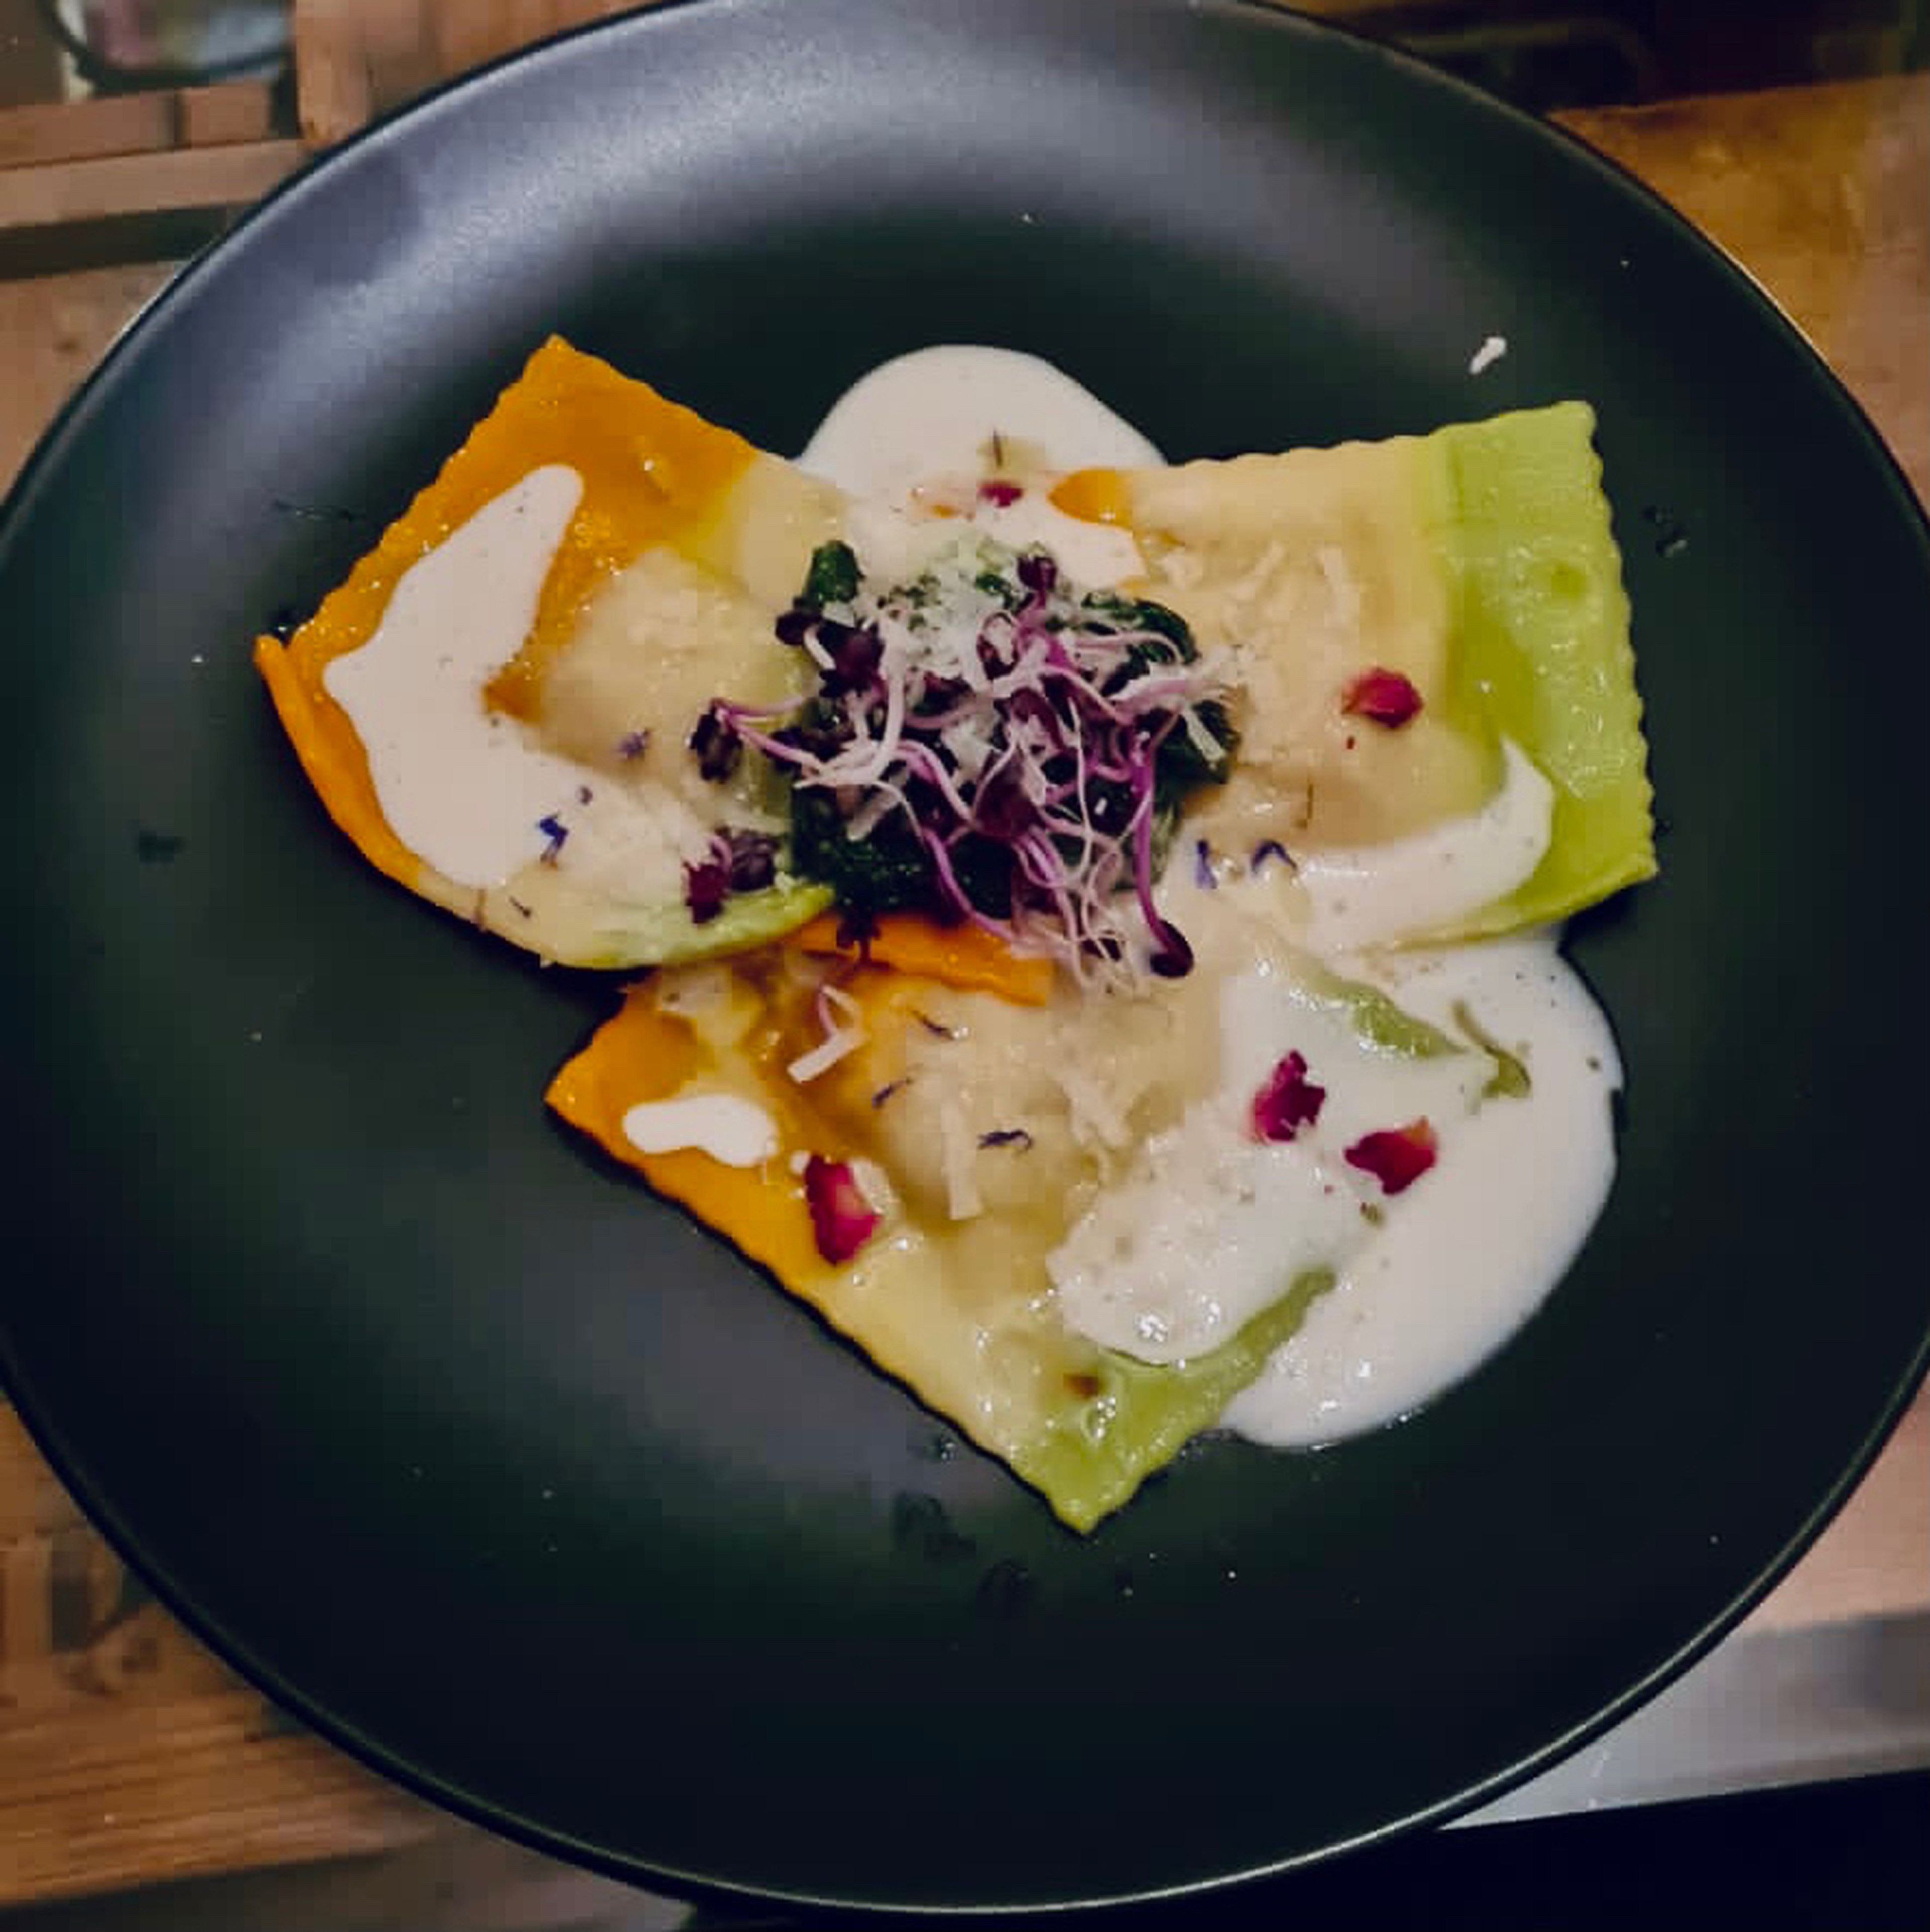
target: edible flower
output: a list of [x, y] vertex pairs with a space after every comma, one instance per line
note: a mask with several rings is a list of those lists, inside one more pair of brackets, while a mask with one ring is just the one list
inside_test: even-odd
[[818, 1252], [827, 1262], [837, 1264], [851, 1259], [866, 1245], [877, 1228], [881, 1216], [864, 1196], [849, 1162], [827, 1161], [814, 1153], [808, 1159], [803, 1178], [806, 1199]]
[[1423, 1117], [1401, 1128], [1369, 1132], [1344, 1150], [1348, 1163], [1372, 1175], [1389, 1196], [1402, 1192], [1436, 1162], [1439, 1140], [1429, 1121]]
[[698, 761], [701, 776], [710, 782], [721, 783], [731, 776], [741, 758], [742, 742], [720, 706], [713, 704], [699, 716], [686, 742]]
[[1421, 694], [1410, 680], [1399, 672], [1376, 666], [1358, 675], [1347, 686], [1342, 708], [1349, 715], [1361, 716], [1385, 728], [1397, 729], [1407, 724], [1424, 707]]
[[794, 869], [832, 886], [846, 913], [862, 917], [903, 908], [983, 928], [1014, 948], [1057, 958], [1081, 979], [1133, 972], [1139, 950], [1153, 973], [1176, 977], [1191, 969], [1192, 949], [1154, 902], [1156, 864], [1185, 790], [1227, 776], [1235, 740], [1217, 674], [1202, 663], [1184, 622], [1163, 606], [1108, 592], [1078, 593], [1043, 549], [1015, 552], [988, 540], [957, 547], [911, 584], [872, 592], [847, 545], [821, 546], [799, 598], [776, 622], [779, 640], [803, 651], [818, 671], [818, 689], [801, 706], [761, 708], [716, 700], [691, 737], [701, 770], [728, 772], [727, 745], [752, 745], [791, 776]]
[[770, 834], [728, 827], [713, 836], [703, 860], [684, 863], [684, 900], [694, 924], [705, 924], [720, 914], [726, 898], [732, 893], [761, 890], [773, 884], [776, 868], [776, 840]]
[[1263, 1142], [1283, 1142], [1294, 1140], [1301, 1126], [1315, 1124], [1326, 1096], [1326, 1090], [1307, 1079], [1307, 1063], [1296, 1050], [1283, 1056], [1254, 1097], [1250, 1108], [1253, 1137]]

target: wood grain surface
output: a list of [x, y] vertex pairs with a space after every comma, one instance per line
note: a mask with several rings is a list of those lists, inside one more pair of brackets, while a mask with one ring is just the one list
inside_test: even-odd
[[1920, 74], [1554, 116], [1654, 188], [1742, 262], [1799, 326], [1870, 413], [1919, 494], [1930, 502], [1930, 76]]
[[35, 228], [97, 220], [137, 212], [240, 206], [257, 200], [308, 158], [302, 142], [291, 138], [171, 148], [162, 154], [113, 154], [0, 170], [0, 228]]
[[368, 121], [429, 86], [546, 37], [650, 4], [650, 0], [464, 0], [455, 6], [432, 0], [293, 0], [292, 20], [299, 120], [303, 140], [316, 148], [332, 145]]
[[[0, 1404], [0, 1904], [443, 1841], [464, 1829], [292, 1724], [212, 1658], [130, 1578], [50, 1472], [10, 1412]], [[1730, 250], [1777, 297], [1863, 401], [1919, 490], [1930, 497], [1930, 76], [1564, 116], [1568, 127], [1646, 179]], [[1922, 1400], [1831, 1533], [1756, 1616], [1757, 1625], [1786, 1627], [1930, 1606], [1930, 1410]], [[167, 263], [0, 281], [0, 483], [11, 477], [44, 426], [128, 318], [167, 278]], [[465, 7], [464, 44], [409, 56], [428, 66], [528, 27], [545, 32], [557, 14], [606, 10], [560, 4]], [[403, 84], [392, 8], [395, 40], [374, 70], [366, 44], [329, 114], [353, 118], [356, 101]], [[340, 34], [358, 26], [351, 0], [302, 0], [299, 15]]]
[[235, 82], [190, 89], [167, 89], [67, 102], [32, 104], [0, 109], [0, 169], [137, 152], [151, 153], [189, 144], [211, 146], [268, 139], [273, 130], [274, 114], [270, 88], [263, 82]]

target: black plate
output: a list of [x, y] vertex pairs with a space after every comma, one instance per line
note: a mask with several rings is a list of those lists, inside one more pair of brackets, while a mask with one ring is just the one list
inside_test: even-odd
[[[8, 650], [17, 906], [5, 969], [17, 1142], [6, 1173], [5, 1374], [50, 1454], [106, 1527], [203, 1634], [296, 1711], [383, 1767], [496, 1825], [621, 1871], [832, 1900], [976, 1906], [1141, 1895], [1301, 1862], [1489, 1796], [1628, 1709], [1727, 1627], [1815, 1533], [1904, 1404], [1926, 1349], [1922, 1286], [1884, 1238], [1921, 1189], [1924, 926], [1917, 905], [1930, 542], [1906, 487], [1845, 395], [1749, 284], [1625, 178], [1558, 136], [1380, 50], [1250, 6], [1161, 0], [707, 0], [631, 19], [492, 70], [374, 131], [275, 196], [148, 314], [61, 422], [8, 506], [0, 552]], [[602, 988], [530, 965], [388, 886], [332, 830], [296, 772], [246, 658], [254, 630], [332, 585], [552, 328], [779, 450], [878, 359], [937, 340], [1004, 343], [1052, 357], [1181, 457], [1388, 434], [1574, 394], [1593, 400], [1636, 609], [1666, 872], [1577, 934], [1574, 950], [1619, 1026], [1630, 1080], [1621, 1181], [1583, 1260], [1513, 1346], [1415, 1421], [1319, 1455], [1205, 1444], [1085, 1542], [757, 1275], [545, 1119], [541, 1085], [604, 1008]], [[1478, 380], [1466, 364], [1490, 332], [1509, 352]]]

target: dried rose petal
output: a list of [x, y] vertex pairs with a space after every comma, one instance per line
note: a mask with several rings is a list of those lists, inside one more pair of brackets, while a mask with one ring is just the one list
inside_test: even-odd
[[1254, 1137], [1264, 1142], [1292, 1141], [1301, 1126], [1310, 1126], [1316, 1122], [1327, 1090], [1308, 1081], [1307, 1062], [1298, 1052], [1290, 1052], [1280, 1061], [1252, 1102], [1251, 1118]]
[[1359, 716], [1391, 730], [1405, 725], [1422, 709], [1423, 701], [1418, 688], [1403, 674], [1376, 666], [1356, 676], [1346, 688], [1342, 709], [1348, 714]]
[[734, 892], [749, 892], [770, 887], [775, 878], [776, 842], [773, 835], [752, 830], [729, 828], [721, 834], [725, 850], [713, 856], [727, 864], [729, 889]]
[[684, 866], [684, 900], [693, 923], [701, 925], [718, 916], [730, 892], [731, 882], [728, 859], [713, 857], [696, 864], [686, 862]]
[[700, 776], [710, 782], [722, 782], [733, 774], [741, 758], [743, 743], [734, 722], [724, 713], [716, 700], [699, 716], [687, 740], [688, 747], [698, 760]]
[[977, 492], [979, 500], [997, 508], [1005, 508], [1020, 500], [1024, 494], [1022, 487], [1014, 482], [1004, 479], [992, 479], [979, 484]]
[[881, 636], [874, 627], [845, 625], [828, 618], [819, 618], [815, 626], [815, 643], [832, 662], [821, 674], [824, 695], [833, 698], [866, 691], [878, 680], [883, 655]]
[[803, 1176], [806, 1198], [818, 1250], [826, 1261], [839, 1264], [851, 1258], [866, 1244], [877, 1227], [880, 1216], [866, 1198], [848, 1162], [831, 1162], [814, 1154], [809, 1157]]
[[1373, 1175], [1389, 1196], [1402, 1192], [1436, 1163], [1439, 1141], [1429, 1121], [1424, 1117], [1397, 1129], [1375, 1132], [1366, 1135], [1345, 1150], [1345, 1159], [1351, 1165]]

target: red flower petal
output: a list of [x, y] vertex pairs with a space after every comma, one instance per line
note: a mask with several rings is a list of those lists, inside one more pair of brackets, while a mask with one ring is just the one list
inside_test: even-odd
[[814, 1154], [808, 1160], [803, 1178], [806, 1202], [818, 1251], [826, 1260], [836, 1264], [849, 1259], [866, 1244], [877, 1227], [881, 1216], [866, 1198], [848, 1163], [830, 1162]]
[[1389, 729], [1398, 728], [1409, 722], [1423, 707], [1423, 700], [1417, 687], [1403, 674], [1376, 666], [1356, 676], [1346, 688], [1342, 709], [1348, 714], [1359, 716]]
[[1009, 507], [1024, 495], [1023, 488], [1016, 483], [1002, 479], [993, 479], [980, 483], [977, 492], [979, 500], [997, 508]]
[[1388, 1196], [1401, 1192], [1436, 1163], [1439, 1141], [1429, 1121], [1423, 1117], [1400, 1128], [1368, 1133], [1344, 1150], [1347, 1162], [1374, 1176]]
[[1277, 1064], [1264, 1086], [1254, 1095], [1250, 1113], [1254, 1138], [1267, 1142], [1286, 1142], [1294, 1139], [1300, 1126], [1316, 1121], [1327, 1090], [1307, 1079], [1307, 1064], [1298, 1052], [1290, 1052]]
[[728, 863], [713, 857], [695, 864], [684, 862], [684, 900], [693, 923], [701, 925], [716, 918], [721, 913], [731, 886]]

